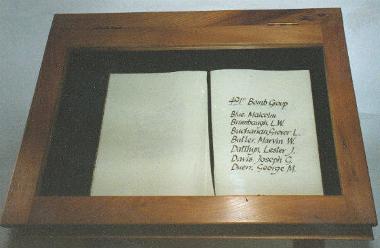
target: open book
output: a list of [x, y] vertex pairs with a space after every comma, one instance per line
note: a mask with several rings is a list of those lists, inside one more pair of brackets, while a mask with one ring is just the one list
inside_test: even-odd
[[221, 195], [322, 195], [323, 191], [309, 70], [289, 71], [263, 71], [243, 69], [229, 69], [208, 72], [200, 71], [184, 71], [165, 73], [114, 74], [110, 76], [91, 191], [91, 195], [172, 196], [177, 195], [198, 196]]

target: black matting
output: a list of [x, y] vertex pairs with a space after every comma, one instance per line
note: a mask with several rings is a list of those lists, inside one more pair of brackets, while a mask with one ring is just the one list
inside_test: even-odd
[[310, 70], [315, 115], [321, 167], [324, 191], [324, 195], [336, 195], [341, 193], [331, 123], [324, 66], [323, 47], [310, 48], [227, 50], [205, 50], [165, 51], [115, 51], [91, 49], [76, 49], [72, 50], [67, 66], [67, 71], [53, 131], [52, 139], [45, 167], [41, 179], [39, 191], [39, 195], [74, 196], [80, 196], [90, 195], [92, 176], [95, 162], [108, 83], [109, 73], [147, 73], [179, 71], [183, 70], [192, 71], [198, 70], [207, 71], [218, 69], [247, 69], [270, 70]]

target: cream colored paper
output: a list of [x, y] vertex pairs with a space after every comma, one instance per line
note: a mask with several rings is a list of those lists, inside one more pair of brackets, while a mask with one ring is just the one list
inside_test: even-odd
[[[240, 70], [219, 70], [211, 72], [211, 86], [213, 141], [215, 168], [216, 195], [323, 195], [320, 167], [309, 71], [263, 71], [238, 69]], [[288, 139], [294, 139], [294, 144], [288, 143]], [[278, 126], [282, 122], [283, 126]]]
[[213, 190], [210, 163], [208, 131], [207, 98], [207, 72], [173, 72], [171, 73], [117, 74], [110, 74], [108, 91], [106, 100], [98, 150], [91, 191], [91, 195], [128, 195], [132, 196], [197, 195], [213, 195]]

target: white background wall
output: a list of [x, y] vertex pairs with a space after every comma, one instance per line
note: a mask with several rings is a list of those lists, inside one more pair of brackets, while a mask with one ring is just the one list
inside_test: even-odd
[[[52, 19], [54, 13], [122, 12], [204, 10], [249, 9], [306, 8], [329, 7], [338, 7], [342, 8], [345, 30], [352, 73], [370, 173], [378, 214], [380, 203], [380, 168], [377, 163], [380, 159], [380, 44], [379, 40], [380, 16], [380, 0], [369, 0], [365, 1], [355, 0], [336, 1], [332, 0], [260, 0], [256, 1], [252, 0], [231, 1], [225, 0], [162, 1], [154, 0], [107, 1], [95, 0], [78, 1], [72, 0], [63, 1], [55, 0], [0, 0], [0, 206], [3, 206], [27, 117]], [[19, 236], [7, 229], [0, 227], [0, 247], [123, 247], [127, 245], [134, 247], [204, 247], [256, 247], [290, 247], [290, 241], [203, 241], [199, 240], [187, 241], [111, 241], [65, 240], [46, 237], [42, 238], [27, 238]], [[380, 247], [380, 229], [375, 227], [375, 241], [331, 241], [327, 242], [328, 247]]]

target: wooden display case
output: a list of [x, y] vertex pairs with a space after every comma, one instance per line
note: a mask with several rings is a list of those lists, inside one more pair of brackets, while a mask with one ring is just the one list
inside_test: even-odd
[[[102, 14], [60, 14], [55, 16], [46, 48], [40, 73], [8, 197], [1, 222], [3, 226], [16, 227], [27, 233], [101, 236], [197, 238], [340, 239], [372, 239], [372, 226], [377, 224], [350, 71], [340, 9], [305, 9], [301, 10], [270, 10], [154, 13]], [[324, 194], [316, 195], [164, 196], [90, 196], [88, 188], [91, 181], [91, 159], [76, 156], [97, 148], [97, 140], [87, 140], [98, 128], [79, 119], [81, 129], [74, 134], [70, 130], [75, 121], [65, 117], [62, 106], [81, 104], [68, 96], [66, 85], [95, 80], [101, 86], [109, 72], [159, 72], [167, 70], [207, 70], [235, 67], [239, 68], [310, 69], [311, 73]], [[82, 142], [76, 153], [68, 149], [64, 156], [73, 156], [82, 167], [59, 163], [59, 158], [54, 158], [54, 152], [62, 151], [63, 146]], [[91, 113], [91, 123], [99, 123], [102, 111], [97, 112], [83, 107], [84, 113]], [[101, 93], [97, 94], [88, 89], [88, 98], [95, 104], [102, 104]], [[59, 143], [64, 138], [70, 139], [69, 143]]]

